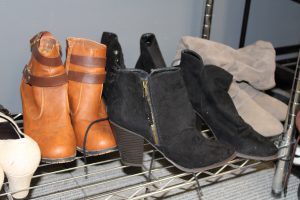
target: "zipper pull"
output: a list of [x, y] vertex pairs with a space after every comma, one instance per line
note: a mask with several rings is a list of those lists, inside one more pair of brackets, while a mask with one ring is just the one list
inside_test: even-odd
[[143, 97], [146, 98], [147, 96], [147, 81], [146, 80], [142, 80], [143, 90]]

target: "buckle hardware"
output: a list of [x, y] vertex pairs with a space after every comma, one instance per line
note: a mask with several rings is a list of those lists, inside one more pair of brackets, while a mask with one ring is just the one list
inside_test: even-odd
[[38, 33], [35, 37], [34, 35], [34, 37], [31, 41], [30, 39], [30, 45], [32, 49], [32, 46], [39, 42], [43, 34], [43, 32]]
[[26, 65], [23, 71], [24, 78], [26, 83], [28, 84], [30, 82], [31, 76], [31, 72], [27, 65]]

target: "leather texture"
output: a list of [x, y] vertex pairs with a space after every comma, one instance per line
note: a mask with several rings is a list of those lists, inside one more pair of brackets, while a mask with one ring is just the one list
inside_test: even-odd
[[71, 71], [69, 71], [68, 74], [68, 79], [73, 81], [85, 83], [96, 84], [103, 84], [103, 83], [105, 80], [105, 74], [93, 74], [81, 72]]
[[23, 78], [29, 85], [41, 87], [50, 87], [59, 86], [67, 83], [67, 76], [65, 73], [57, 76], [47, 77], [41, 77], [32, 75], [29, 69], [31, 68], [27, 65], [26, 65], [23, 71]]
[[[37, 142], [41, 150], [43, 159], [52, 162], [61, 162], [61, 160], [74, 158], [76, 153], [76, 140], [70, 118], [69, 114], [68, 89], [68, 84], [66, 83], [58, 86], [48, 87], [42, 87], [28, 84], [26, 80], [23, 77], [20, 88], [22, 100], [24, 123], [24, 132]], [[41, 63], [36, 58], [33, 53], [28, 64], [28, 69], [33, 76], [50, 79], [65, 74], [65, 70], [63, 65], [55, 66], [44, 65], [49, 63], [46, 58], [60, 58], [60, 46], [51, 33], [47, 32], [41, 32], [36, 36], [32, 45], [36, 47], [45, 60]]]
[[[68, 92], [70, 104], [71, 117], [77, 141], [77, 146], [81, 151], [83, 147], [84, 138], [87, 127], [95, 120], [107, 117], [105, 106], [102, 96], [102, 92], [104, 79], [102, 78], [106, 75], [104, 61], [106, 58], [106, 46], [97, 42], [81, 38], [71, 37], [67, 39], [67, 49], [66, 68], [70, 76], [69, 79], [69, 85]], [[105, 153], [116, 147], [116, 144], [108, 119], [94, 124], [89, 131], [86, 146], [86, 152], [89, 154], [100, 154]], [[74, 74], [85, 74], [81, 80], [74, 80]], [[95, 82], [94, 77], [103, 77], [96, 80]]]

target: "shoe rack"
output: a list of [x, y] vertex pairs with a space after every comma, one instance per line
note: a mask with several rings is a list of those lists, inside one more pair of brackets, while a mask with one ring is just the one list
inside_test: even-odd
[[[150, 145], [145, 143], [144, 160], [144, 166], [141, 168], [130, 167], [122, 165], [117, 150], [108, 154], [92, 157], [88, 157], [86, 165], [83, 161], [83, 156], [78, 154], [75, 160], [69, 163], [55, 164], [49, 164], [41, 163], [32, 180], [28, 199], [103, 199], [107, 200], [114, 199], [144, 199], [165, 198], [183, 195], [183, 193], [193, 191], [201, 200], [202, 193], [200, 188], [245, 174], [250, 173], [272, 167], [273, 163], [268, 163], [259, 161], [237, 158], [225, 164], [224, 166], [194, 174], [186, 173], [177, 169], [167, 161], [155, 150]], [[9, 192], [9, 185], [5, 180], [0, 196], [0, 200], [5, 199], [12, 200], [12, 193], [18, 191], [13, 191]], [[202, 134], [211, 139], [215, 139], [206, 127], [202, 127]], [[22, 125], [22, 120], [18, 124]]]

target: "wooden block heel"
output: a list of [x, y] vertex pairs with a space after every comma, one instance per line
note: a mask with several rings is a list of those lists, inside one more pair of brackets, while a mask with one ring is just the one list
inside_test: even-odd
[[143, 160], [144, 143], [144, 139], [141, 137], [130, 132], [130, 131], [123, 128], [111, 122], [111, 126], [116, 139], [119, 151], [123, 164], [130, 166], [138, 166], [138, 167], [142, 166]]

